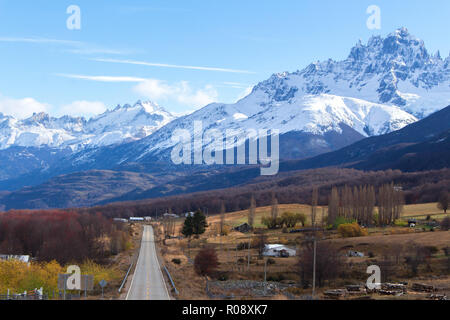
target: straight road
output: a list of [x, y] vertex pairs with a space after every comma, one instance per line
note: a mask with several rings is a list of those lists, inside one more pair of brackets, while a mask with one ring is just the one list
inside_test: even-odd
[[125, 300], [170, 300], [170, 299], [162, 272], [157, 257], [155, 245], [153, 228], [150, 226], [144, 226], [143, 237], [142, 235], [141, 246], [137, 264], [128, 293]]

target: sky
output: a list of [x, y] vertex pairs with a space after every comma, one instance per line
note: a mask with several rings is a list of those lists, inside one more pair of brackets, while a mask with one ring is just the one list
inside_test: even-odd
[[[386, 35], [400, 27], [407, 27], [412, 34], [424, 40], [427, 48], [432, 54], [439, 50], [444, 58], [450, 53], [449, 31], [450, 27], [450, 0], [406, 0], [386, 1], [344, 0], [340, 1], [322, 0], [313, 1], [301, 0], [191, 0], [187, 1], [133, 0], [0, 0], [0, 112], [22, 119], [42, 110], [56, 116], [69, 115], [90, 117], [121, 104], [132, 104], [139, 100], [152, 100], [175, 114], [182, 114], [199, 108], [211, 102], [233, 103], [250, 92], [252, 87], [275, 73], [302, 69], [313, 61], [330, 59], [343, 60], [360, 38], [364, 43], [373, 35]], [[367, 21], [371, 15], [366, 9], [375, 4], [380, 10], [380, 29], [368, 29]]]

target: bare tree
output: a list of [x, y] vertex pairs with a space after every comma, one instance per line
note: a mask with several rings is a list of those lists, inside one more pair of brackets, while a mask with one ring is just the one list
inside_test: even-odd
[[275, 220], [278, 218], [279, 210], [278, 205], [278, 201], [274, 193], [272, 193], [272, 202], [271, 213], [271, 217], [274, 221]]
[[224, 235], [225, 217], [225, 210], [226, 212], [224, 201], [222, 201], [221, 204], [220, 214], [220, 218], [219, 229], [221, 237], [223, 235]]
[[332, 190], [328, 205], [328, 216], [327, 221], [328, 219], [328, 224], [333, 224], [338, 216], [339, 212], [339, 195], [337, 187], [333, 186]]
[[444, 214], [446, 214], [449, 207], [449, 195], [447, 191], [442, 191], [439, 197], [438, 203], [438, 207], [439, 209], [444, 211]]
[[249, 210], [248, 215], [248, 224], [252, 227], [254, 226], [254, 222], [256, 206], [256, 202], [254, 197], [252, 194], [251, 199], [251, 201]]
[[315, 227], [317, 214], [318, 196], [318, 189], [317, 187], [313, 187], [312, 193], [311, 206], [311, 222], [313, 227]]

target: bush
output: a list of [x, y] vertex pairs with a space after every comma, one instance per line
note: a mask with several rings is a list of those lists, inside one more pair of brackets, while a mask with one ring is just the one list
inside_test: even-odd
[[446, 231], [448, 231], [450, 228], [450, 217], [445, 217], [440, 224], [441, 230]]
[[180, 265], [181, 264], [181, 260], [177, 258], [173, 258], [175, 259], [172, 259], [172, 262], [175, 264]]
[[261, 223], [267, 227], [269, 229], [278, 229], [282, 227], [283, 223], [283, 219], [280, 217], [276, 218], [268, 217], [264, 217], [261, 219]]
[[356, 223], [356, 220], [352, 219], [348, 219], [344, 217], [337, 217], [333, 224], [333, 228], [336, 229], [338, 229], [339, 226], [343, 224], [349, 224]]
[[272, 265], [276, 263], [275, 259], [271, 258], [270, 257], [267, 261], [267, 265]]
[[338, 233], [343, 237], [345, 238], [352, 237], [356, 237], [367, 236], [368, 234], [367, 230], [362, 228], [356, 223], [353, 223], [349, 224], [343, 224], [339, 225], [338, 229]]
[[215, 249], [211, 248], [204, 248], [199, 252], [195, 258], [194, 263], [194, 268], [197, 274], [203, 276], [209, 275], [213, 274], [216, 270], [218, 266], [218, 259], [217, 254]]
[[395, 226], [402, 227], [409, 227], [409, 225], [407, 221], [401, 220], [396, 220], [394, 223]]

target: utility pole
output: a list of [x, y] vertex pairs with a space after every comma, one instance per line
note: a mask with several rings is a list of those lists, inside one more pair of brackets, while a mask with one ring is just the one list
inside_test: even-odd
[[251, 270], [250, 269], [250, 249], [251, 241], [251, 237], [249, 237], [248, 250], [248, 264], [247, 271]]
[[313, 300], [315, 296], [315, 290], [316, 272], [316, 253], [317, 241], [315, 235], [314, 238], [314, 242], [313, 259], [313, 280], [312, 295]]

